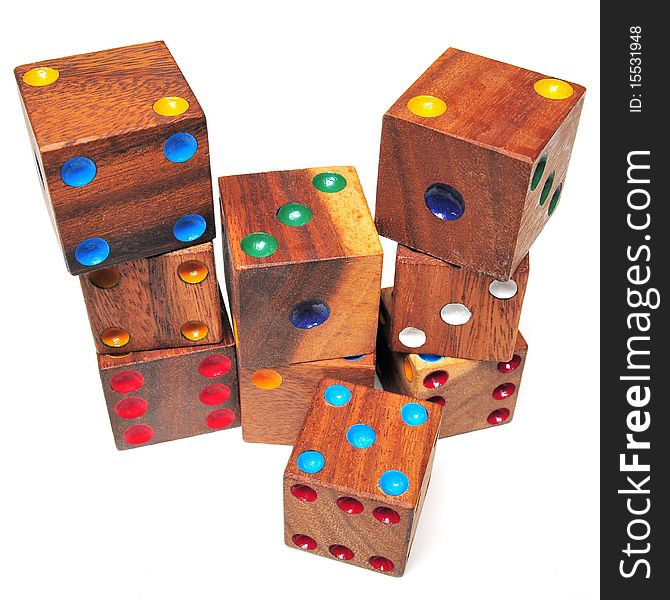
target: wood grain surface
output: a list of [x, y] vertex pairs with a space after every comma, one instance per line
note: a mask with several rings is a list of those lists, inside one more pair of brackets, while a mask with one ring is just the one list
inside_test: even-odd
[[[124, 356], [98, 355], [99, 370], [115, 442], [119, 450], [173, 440], [219, 430], [208, 425], [208, 418], [217, 411], [232, 411], [232, 421], [223, 428], [228, 429], [241, 425], [235, 349], [230, 330], [226, 325], [222, 342], [218, 344], [188, 348], [175, 348], [131, 353]], [[117, 392], [112, 386], [113, 377], [128, 372], [137, 373], [143, 377], [143, 386], [126, 393]], [[144, 414], [134, 418], [123, 418], [117, 411], [120, 401], [139, 397], [149, 405]], [[151, 439], [141, 444], [128, 443], [124, 436], [130, 427], [139, 426], [150, 426], [154, 433]], [[213, 385], [218, 386], [213, 390], [220, 392], [223, 385], [230, 390], [229, 399], [217, 404], [206, 404], [200, 399], [203, 391]], [[213, 357], [223, 360], [218, 377], [209, 372], [205, 377], [200, 369], [204, 361], [211, 361]]]
[[[546, 153], [554, 154], [552, 147], [562, 148], [555, 158], [564, 177], [585, 90], [573, 82], [573, 95], [563, 100], [546, 99], [535, 92], [533, 85], [544, 75], [450, 48], [411, 86], [386, 113], [383, 120], [376, 207], [376, 223], [380, 234], [413, 248], [464, 267], [505, 279], [513, 273], [547, 219], [522, 218], [526, 210], [532, 210], [530, 183], [536, 162]], [[460, 218], [450, 221], [438, 219], [426, 208], [424, 197], [427, 187], [442, 182], [456, 188], [464, 198], [465, 210]], [[446, 103], [446, 112], [436, 117], [418, 117], [407, 108], [408, 100], [419, 95], [434, 95]]]
[[[249, 368], [322, 360], [352, 355], [369, 354], [374, 351], [378, 300], [377, 293], [381, 282], [382, 249], [354, 167], [324, 167], [320, 168], [223, 177], [219, 179], [224, 234], [224, 265], [233, 321], [237, 331], [239, 362]], [[326, 302], [331, 314], [322, 325], [308, 329], [298, 329], [291, 324], [290, 315], [297, 304], [312, 300]], [[276, 253], [264, 258], [255, 258], [242, 251], [241, 244], [246, 235], [262, 231], [274, 237], [278, 245]], [[300, 203], [312, 211], [312, 219], [304, 226], [296, 227], [285, 225], [276, 218], [278, 209], [288, 203]], [[312, 185], [313, 177], [324, 172], [333, 172], [343, 176], [348, 183], [341, 192], [323, 193]]]
[[[404, 571], [418, 517], [430, 478], [430, 472], [441, 415], [441, 407], [431, 403], [350, 384], [340, 380], [324, 379], [318, 388], [284, 474], [285, 540], [287, 545], [294, 547], [293, 535], [307, 535], [316, 541], [317, 547], [310, 551], [325, 557], [334, 558], [329, 549], [332, 544], [342, 544], [354, 552], [348, 563], [371, 569], [369, 558], [379, 555], [394, 562], [394, 569], [389, 575], [400, 576]], [[379, 486], [379, 479], [384, 472], [391, 469], [403, 471], [409, 479], [409, 488], [404, 494], [395, 497], [385, 494]], [[353, 447], [346, 439], [348, 428], [357, 423], [367, 424], [376, 431], [376, 439], [373, 445], [363, 449]], [[318, 450], [326, 460], [323, 469], [315, 474], [304, 473], [296, 465], [297, 457], [305, 450]], [[408, 426], [401, 417], [401, 407], [412, 401], [422, 404], [428, 413], [428, 420], [420, 426]], [[351, 391], [351, 400], [343, 406], [335, 407], [325, 402], [323, 394], [327, 387], [334, 384], [346, 385]], [[359, 501], [365, 509], [358, 514], [348, 514], [338, 507], [336, 501], [342, 497], [350, 497]], [[317, 492], [316, 502], [305, 502], [297, 499], [290, 490], [295, 485], [307, 485]], [[397, 512], [401, 520], [394, 524], [383, 523], [374, 518], [373, 511], [378, 507], [389, 508]]]
[[[389, 329], [380, 325], [377, 348], [377, 373], [385, 390], [426, 400], [444, 401], [442, 420], [439, 437], [442, 438], [496, 426], [487, 420], [493, 411], [504, 408], [510, 411], [509, 416], [501, 424], [508, 424], [513, 418], [527, 354], [528, 346], [520, 331], [517, 336], [512, 363], [493, 361], [482, 361], [443, 357], [435, 361], [423, 359], [419, 354], [395, 352], [390, 349], [385, 333]], [[388, 322], [392, 303], [390, 288], [382, 291], [380, 321]], [[502, 400], [493, 397], [494, 390], [505, 384], [512, 384], [510, 395]]]
[[[79, 276], [97, 351], [109, 354], [220, 343], [223, 333], [220, 296], [217, 282], [212, 241], [204, 244], [145, 259], [140, 259], [117, 265], [110, 268], [119, 275], [118, 284], [108, 289], [98, 287], [93, 283], [99, 271]], [[207, 268], [206, 278], [198, 283], [187, 283], [178, 274], [179, 268], [190, 261], [196, 261]], [[130, 334], [130, 342], [118, 349], [111, 348], [102, 341], [102, 332], [111, 327], [121, 328]], [[193, 342], [182, 334], [181, 326], [191, 321], [203, 322], [209, 331], [205, 337]]]
[[[398, 245], [390, 324], [390, 346], [395, 351], [428, 353], [479, 360], [505, 360], [510, 358], [514, 350], [518, 327], [529, 271], [529, 260], [526, 256], [510, 279], [517, 283], [517, 294], [509, 299], [496, 298], [489, 291], [489, 285], [495, 280], [491, 276], [460, 268], [425, 254]], [[471, 314], [469, 321], [461, 325], [448, 324], [441, 317], [441, 308], [450, 303], [462, 304], [470, 310]], [[406, 346], [399, 340], [400, 332], [407, 327], [414, 327], [422, 330], [426, 335], [425, 345], [415, 349]]]
[[281, 377], [281, 383], [278, 387], [267, 389], [254, 384], [253, 376], [260, 369], [243, 367], [240, 363], [240, 402], [242, 410], [242, 433], [245, 441], [260, 443], [293, 445], [304, 422], [307, 411], [319, 382], [326, 377], [343, 380], [373, 388], [375, 371], [375, 354], [369, 354], [356, 360], [334, 359], [270, 367], [266, 367], [260, 371], [271, 369]]
[[[79, 274], [97, 268], [80, 264], [74, 257], [75, 248], [87, 238], [100, 237], [108, 242], [111, 251], [103, 266], [155, 255], [211, 240], [215, 235], [206, 123], [203, 111], [163, 41], [139, 45], [44, 61], [16, 67], [15, 74], [51, 217], [70, 273]], [[70, 187], [63, 182], [60, 175], [62, 164], [78, 155], [88, 157], [96, 163], [96, 177], [84, 187]], [[162, 150], [168, 137], [177, 132], [191, 133], [198, 141], [198, 149], [191, 159], [182, 163], [168, 162]], [[206, 220], [206, 230], [198, 239], [188, 243], [177, 240], [173, 234], [173, 226], [180, 217], [196, 213]], [[180, 96], [190, 103], [184, 114], [169, 117], [158, 115], [153, 109], [154, 101], [166, 96]], [[59, 70], [59, 78], [50, 85], [35, 87], [24, 83], [22, 76], [33, 67], [50, 67]]]

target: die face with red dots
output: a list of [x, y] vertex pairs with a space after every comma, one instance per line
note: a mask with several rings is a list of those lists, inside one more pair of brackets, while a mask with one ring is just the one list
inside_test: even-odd
[[356, 171], [353, 167], [339, 166], [221, 177], [219, 183], [224, 234], [224, 259], [227, 287], [237, 337], [239, 363], [246, 368], [269, 368], [273, 366], [333, 359], [373, 353], [378, 303], [375, 292], [381, 282], [382, 248]]
[[440, 434], [441, 438], [509, 423], [514, 413], [528, 350], [528, 346], [522, 334], [518, 333], [512, 356], [508, 361], [480, 361], [422, 353], [404, 353], [392, 351], [389, 346], [388, 337], [389, 306], [392, 302], [389, 287], [381, 291], [380, 324], [377, 341], [377, 373], [384, 389], [396, 393], [404, 394], [444, 406]]
[[405, 245], [458, 265], [502, 279], [511, 277], [555, 209], [561, 194], [586, 90], [578, 84], [549, 79], [542, 74], [451, 48], [446, 51], [392, 106], [383, 117], [376, 205], [376, 223], [380, 234]]
[[[318, 555], [394, 576], [403, 574], [422, 504], [427, 490], [442, 409], [438, 405], [337, 380], [326, 378], [319, 384], [284, 474], [285, 538], [287, 544]], [[305, 536], [315, 543], [309, 547], [295, 545], [296, 536]]]
[[[220, 342], [222, 338], [221, 298], [217, 283], [212, 241], [207, 243], [144, 259], [139, 259], [96, 270], [79, 276], [97, 352], [109, 354], [166, 348], [198, 346]], [[127, 333], [124, 339], [108, 335], [114, 329]]]
[[[394, 351], [410, 353], [426, 353], [478, 360], [506, 360], [512, 358], [529, 272], [529, 257], [525, 257], [510, 279], [504, 282], [488, 275], [457, 267], [446, 262], [402, 246], [398, 244], [393, 295], [390, 303], [389, 344]], [[423, 337], [407, 336], [408, 327], [423, 331]]]
[[75, 274], [140, 258], [157, 255], [213, 239], [215, 233], [206, 121], [204, 113], [168, 49], [162, 41], [50, 60], [16, 67], [15, 74], [29, 129], [40, 181], [69, 271]]
[[241, 425], [236, 363], [233, 339], [224, 313], [225, 328], [222, 343], [190, 348], [177, 348], [136, 352], [121, 356], [98, 355], [99, 370], [114, 437], [118, 449], [122, 450], [237, 427]]

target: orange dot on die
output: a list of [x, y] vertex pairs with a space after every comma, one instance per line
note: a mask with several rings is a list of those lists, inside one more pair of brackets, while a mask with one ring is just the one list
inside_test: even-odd
[[181, 332], [184, 337], [192, 341], [200, 341], [206, 338], [208, 333], [208, 327], [203, 321], [188, 321], [181, 326]]
[[120, 272], [115, 268], [104, 268], [91, 272], [88, 276], [91, 283], [96, 287], [102, 289], [111, 289], [118, 285], [120, 280]]
[[200, 283], [207, 278], [209, 272], [208, 268], [203, 262], [195, 260], [190, 260], [182, 263], [178, 268], [178, 275], [185, 283], [194, 284]]
[[115, 327], [111, 327], [104, 330], [100, 336], [103, 343], [107, 346], [114, 348], [119, 348], [125, 346], [130, 340], [130, 335], [126, 330]]

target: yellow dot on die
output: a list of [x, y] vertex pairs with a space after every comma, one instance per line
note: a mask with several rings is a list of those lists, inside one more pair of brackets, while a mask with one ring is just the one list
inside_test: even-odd
[[115, 348], [119, 348], [125, 346], [130, 340], [130, 335], [126, 330], [115, 327], [111, 327], [104, 330], [100, 336], [103, 343], [107, 346]]
[[414, 376], [411, 364], [408, 358], [406, 357], [405, 356], [403, 363], [403, 368], [406, 379], [410, 382], [412, 382], [414, 377]]
[[25, 84], [36, 87], [40, 87], [52, 84], [59, 78], [59, 71], [49, 67], [38, 67], [28, 70], [22, 77]]
[[251, 381], [254, 386], [260, 389], [269, 390], [277, 388], [281, 385], [283, 380], [281, 375], [276, 371], [269, 369], [261, 369], [253, 373], [251, 377]]
[[545, 98], [559, 100], [569, 98], [574, 92], [572, 86], [568, 83], [564, 81], [556, 79], [547, 78], [539, 80], [534, 84], [534, 88], [537, 93]]
[[185, 283], [194, 284], [202, 282], [208, 275], [208, 267], [200, 261], [194, 260], [189, 260], [181, 264], [178, 268], [178, 275]]
[[169, 96], [158, 99], [153, 105], [153, 111], [160, 115], [168, 117], [171, 116], [176, 116], [185, 113], [190, 106], [188, 101], [183, 98], [175, 96]]
[[180, 330], [183, 336], [189, 340], [194, 341], [200, 341], [206, 338], [208, 334], [208, 327], [203, 321], [188, 321], [182, 325]]
[[418, 116], [431, 118], [439, 116], [446, 112], [447, 106], [444, 101], [436, 97], [428, 95], [421, 95], [411, 98], [406, 106], [412, 113]]

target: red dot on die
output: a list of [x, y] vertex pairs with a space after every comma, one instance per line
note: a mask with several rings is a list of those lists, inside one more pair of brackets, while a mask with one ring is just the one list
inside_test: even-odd
[[500, 385], [494, 389], [492, 395], [494, 399], [499, 400], [505, 399], [509, 397], [514, 393], [515, 389], [515, 384], [507, 382]]
[[441, 406], [445, 406], [445, 399], [440, 396], [434, 396], [432, 397], [427, 399], [426, 401], [437, 404]]
[[129, 371], [122, 371], [112, 376], [110, 380], [110, 385], [113, 390], [122, 394], [134, 392], [141, 388], [144, 382], [144, 377], [139, 372], [127, 370]]
[[137, 397], [127, 397], [118, 402], [115, 406], [115, 411], [117, 415], [123, 418], [130, 419], [136, 418], [144, 414], [148, 408], [148, 403], [143, 398]]
[[521, 361], [521, 356], [514, 354], [511, 360], [499, 362], [497, 365], [497, 370], [502, 373], [505, 374], [509, 373], [515, 370], [520, 365]]
[[374, 556], [369, 559], [370, 565], [374, 568], [382, 572], [392, 572], [394, 569], [394, 565], [392, 561], [386, 558], [379, 556]]
[[317, 498], [317, 492], [312, 488], [306, 485], [302, 485], [296, 484], [291, 487], [291, 492], [293, 496], [302, 501], [307, 502], [314, 502]]
[[198, 370], [203, 377], [212, 378], [219, 377], [225, 375], [230, 369], [232, 364], [230, 358], [222, 354], [216, 354], [207, 357], [200, 363]]
[[217, 405], [226, 402], [229, 398], [231, 393], [230, 389], [226, 384], [212, 384], [204, 388], [199, 394], [199, 398], [202, 403], [206, 405]]
[[292, 540], [294, 544], [304, 550], [314, 550], [317, 546], [316, 541], [312, 538], [306, 535], [300, 534], [296, 534], [292, 536]]
[[126, 443], [133, 445], [137, 445], [145, 443], [151, 440], [154, 434], [154, 430], [148, 425], [142, 424], [132, 426], [124, 432], [123, 436]]
[[501, 408], [493, 411], [487, 418], [487, 422], [491, 425], [495, 425], [500, 424], [504, 422], [509, 418], [510, 414], [510, 410], [506, 408]]
[[390, 508], [386, 507], [378, 507], [373, 510], [373, 516], [379, 521], [385, 524], [397, 524], [400, 520], [400, 515], [394, 510]]
[[235, 413], [229, 409], [226, 408], [213, 411], [207, 416], [205, 421], [207, 426], [213, 429], [221, 429], [230, 425], [236, 419]]
[[424, 378], [423, 383], [424, 387], [431, 389], [436, 389], [442, 386], [447, 382], [449, 377], [448, 372], [443, 370], [439, 370], [429, 374]]
[[363, 504], [359, 501], [353, 498], [349, 497], [341, 497], [336, 500], [337, 505], [340, 509], [346, 513], [351, 514], [360, 514], [364, 509]]
[[329, 552], [334, 556], [340, 560], [351, 560], [354, 556], [354, 552], [346, 546], [334, 544], [329, 547]]

